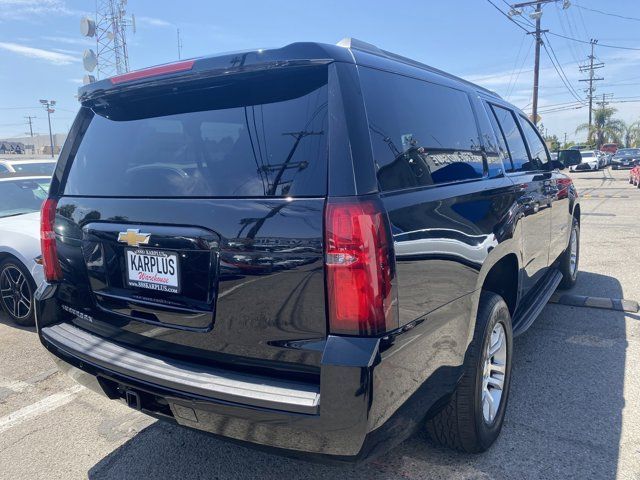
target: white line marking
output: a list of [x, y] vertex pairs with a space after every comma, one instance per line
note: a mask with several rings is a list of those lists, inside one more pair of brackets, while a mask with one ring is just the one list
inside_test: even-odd
[[11, 428], [56, 409], [70, 402], [75, 398], [75, 394], [84, 389], [81, 385], [76, 385], [65, 390], [49, 396], [35, 403], [22, 408], [1, 418], [0, 416], [0, 434]]

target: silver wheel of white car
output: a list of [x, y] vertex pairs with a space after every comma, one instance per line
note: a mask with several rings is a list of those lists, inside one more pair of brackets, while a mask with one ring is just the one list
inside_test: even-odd
[[29, 326], [34, 324], [34, 308], [33, 303], [34, 283], [30, 276], [23, 267], [16, 262], [9, 260], [0, 264], [0, 304], [13, 321], [22, 326]]

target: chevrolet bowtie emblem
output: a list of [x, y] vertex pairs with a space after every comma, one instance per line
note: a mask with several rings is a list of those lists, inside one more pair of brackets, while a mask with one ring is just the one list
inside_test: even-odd
[[150, 234], [144, 233], [140, 233], [139, 229], [127, 229], [127, 232], [119, 232], [118, 238], [118, 242], [125, 243], [133, 247], [141, 245], [145, 245], [149, 243], [150, 238]]

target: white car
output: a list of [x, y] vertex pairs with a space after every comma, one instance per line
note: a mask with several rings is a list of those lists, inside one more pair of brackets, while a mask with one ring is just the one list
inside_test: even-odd
[[34, 324], [34, 313], [33, 296], [37, 287], [44, 279], [41, 262], [40, 241], [40, 207], [48, 192], [51, 176], [27, 176], [15, 174], [0, 175], [0, 248], [0, 305], [14, 322], [20, 325], [29, 326]]
[[595, 171], [599, 169], [600, 161], [598, 156], [595, 151], [591, 150], [580, 151], [581, 157], [581, 163], [576, 165], [571, 165], [569, 168], [570, 171]]
[[8, 159], [0, 159], [0, 174], [9, 173], [18, 173], [26, 175], [46, 175], [51, 177], [54, 171], [57, 161], [53, 160], [25, 159]]

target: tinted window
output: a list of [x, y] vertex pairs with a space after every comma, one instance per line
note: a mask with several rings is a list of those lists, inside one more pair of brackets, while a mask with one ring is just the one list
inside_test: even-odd
[[97, 110], [83, 136], [66, 181], [65, 195], [161, 197], [216, 196], [228, 197], [241, 196], [321, 196], [326, 193], [328, 120], [327, 115], [327, 67], [320, 69], [305, 69], [247, 76], [228, 77], [216, 84], [211, 81], [198, 90], [184, 88], [184, 93], [166, 94], [157, 98], [146, 95], [108, 105], [104, 110]]
[[0, 202], [0, 218], [39, 211], [43, 200], [47, 197], [49, 183], [49, 179], [36, 179], [34, 180], [10, 180], [0, 181], [0, 198], [2, 198], [2, 202]]
[[485, 104], [485, 108], [488, 108], [487, 116], [495, 133], [495, 140], [487, 135], [485, 145], [489, 151], [498, 153], [498, 157], [494, 156], [489, 156], [488, 159], [489, 175], [491, 178], [504, 174], [503, 168], [506, 163], [510, 166], [510, 158], [507, 146], [495, 116], [491, 111], [489, 106]]
[[508, 171], [514, 172], [528, 170], [530, 165], [526, 146], [512, 112], [504, 108], [492, 105], [493, 110], [500, 127], [500, 130], [504, 137], [511, 162], [511, 167]]
[[469, 99], [464, 92], [440, 85], [366, 68], [360, 68], [360, 75], [367, 111], [370, 134], [380, 189], [384, 191], [479, 178], [483, 176], [483, 162], [475, 119]]
[[521, 120], [521, 124], [528, 144], [530, 153], [532, 166], [531, 169], [540, 170], [544, 170], [548, 168], [548, 164], [550, 160], [545, 146], [536, 128], [524, 117], [520, 116]]

